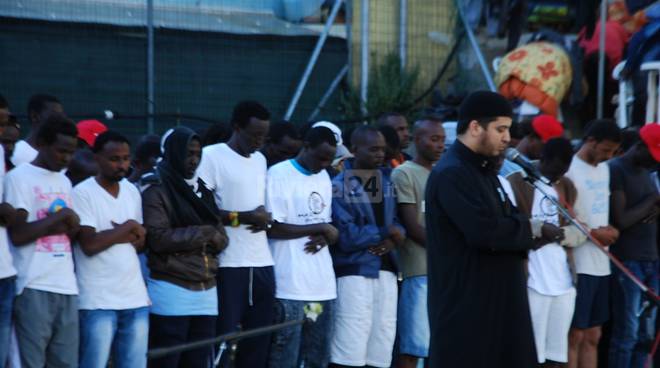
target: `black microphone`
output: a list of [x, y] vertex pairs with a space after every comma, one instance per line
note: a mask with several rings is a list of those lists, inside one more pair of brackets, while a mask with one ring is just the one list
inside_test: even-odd
[[505, 152], [505, 158], [514, 163], [518, 165], [523, 169], [527, 176], [537, 181], [539, 181], [547, 185], [551, 185], [550, 181], [544, 177], [530, 160], [519, 152], [516, 148], [508, 148]]

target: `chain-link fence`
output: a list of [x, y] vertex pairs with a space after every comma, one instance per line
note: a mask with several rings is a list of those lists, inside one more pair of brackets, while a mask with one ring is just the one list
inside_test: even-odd
[[[302, 123], [312, 119], [344, 120], [357, 118], [346, 109], [350, 103], [347, 91], [354, 90], [360, 97], [362, 69], [373, 75], [367, 82], [370, 89], [379, 90], [378, 79], [387, 80], [389, 76], [375, 73], [390, 56], [400, 58], [405, 71], [417, 77], [405, 86], [407, 99], [418, 99], [417, 108], [431, 101], [423, 92], [438, 83], [435, 79], [454, 42], [456, 14], [452, 0], [347, 0], [338, 5], [337, 15], [317, 58], [309, 61], [336, 0], [153, 0], [153, 64], [149, 63], [149, 0], [8, 0], [0, 3], [0, 92], [8, 99], [13, 113], [24, 116], [28, 98], [35, 93], [51, 93], [61, 100], [67, 113], [78, 119], [95, 117], [134, 137], [147, 132], [149, 101], [153, 104], [155, 133], [159, 133], [177, 123], [200, 128], [214, 121], [227, 121], [234, 104], [243, 99], [257, 99], [272, 111], [274, 121], [289, 115], [292, 122]], [[369, 33], [366, 62], [362, 51], [363, 29]], [[104, 110], [112, 110], [117, 120], [111, 122], [102, 118]], [[306, 66], [312, 68], [306, 83], [301, 83]], [[390, 103], [378, 108], [388, 110], [401, 108]], [[291, 103], [297, 89], [301, 93], [297, 103]], [[153, 100], [149, 94], [150, 82], [153, 87]], [[367, 9], [367, 18], [362, 17], [362, 9]], [[149, 68], [153, 71], [153, 80], [149, 79]]]

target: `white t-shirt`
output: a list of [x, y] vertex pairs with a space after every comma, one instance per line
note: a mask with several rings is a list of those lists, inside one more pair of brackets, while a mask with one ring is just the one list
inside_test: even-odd
[[[609, 166], [604, 162], [595, 167], [588, 164], [575, 155], [566, 176], [573, 181], [577, 190], [577, 196], [574, 208], [577, 218], [592, 229], [608, 225], [609, 221], [610, 186], [610, 173]], [[574, 249], [575, 264], [577, 273], [595, 276], [605, 276], [610, 274], [610, 262], [607, 256], [594, 244], [588, 240]]]
[[[150, 305], [145, 283], [141, 275], [140, 263], [135, 248], [129, 243], [115, 244], [103, 251], [91, 256], [86, 256], [78, 244], [74, 246], [75, 262], [80, 292], [79, 297], [79, 309], [99, 309], [116, 310], [131, 309]], [[136, 187], [125, 179], [121, 180], [118, 197], [114, 197], [98, 184], [95, 178], [91, 177], [76, 185], [72, 193], [73, 208], [80, 218], [80, 225], [94, 228], [98, 232], [113, 229], [112, 221], [118, 225], [132, 219], [142, 224], [142, 214], [141, 197]]]
[[[293, 160], [287, 160], [271, 167], [268, 171], [266, 198], [266, 209], [272, 213], [274, 221], [295, 225], [305, 225], [331, 222], [332, 183], [325, 169], [316, 174], [308, 173]], [[320, 301], [336, 299], [336, 281], [331, 256], [327, 246], [314, 254], [309, 254], [304, 251], [305, 244], [309, 239], [304, 237], [295, 239], [268, 239], [275, 263], [276, 298], [306, 301]]]
[[[529, 261], [528, 265], [529, 275], [527, 286], [544, 295], [553, 296], [563, 295], [571, 290], [573, 286], [566, 251], [557, 243], [550, 243], [537, 250], [529, 252]], [[532, 218], [556, 225], [560, 227], [558, 208], [548, 198], [537, 189], [535, 189], [532, 207]], [[556, 190], [551, 186], [538, 182], [537, 184], [550, 196], [556, 199], [558, 198]]]
[[20, 140], [16, 142], [11, 160], [14, 165], [17, 166], [23, 163], [29, 163], [33, 161], [38, 155], [38, 151], [30, 145], [26, 140]]
[[[12, 257], [9, 248], [9, 241], [6, 227], [0, 227], [0, 279], [2, 279], [16, 275], [16, 270], [13, 265]], [[0, 144], [0, 182], [4, 181], [5, 173], [4, 149]], [[0, 198], [3, 198], [3, 188], [0, 184]]]
[[[18, 272], [17, 283], [17, 295], [20, 295], [25, 287], [38, 290], [68, 295], [74, 295], [78, 294], [70, 241], [64, 233], [40, 238], [30, 244], [11, 247], [14, 259], [14, 264]], [[45, 218], [48, 214], [56, 212], [62, 208], [71, 207], [71, 183], [67, 177], [60, 172], [54, 172], [35, 166], [30, 163], [25, 163], [18, 166], [7, 174], [4, 184], [5, 188], [4, 196], [6, 201], [17, 209], [22, 209], [28, 212], [27, 222], [32, 222]]]
[[[260, 206], [265, 205], [265, 192], [267, 168], [265, 157], [259, 152], [252, 153], [249, 158], [240, 155], [231, 149], [227, 144], [221, 143], [204, 147], [201, 163], [198, 169], [198, 174], [213, 192], [217, 205], [221, 210], [242, 212], [251, 211]], [[267, 235], [265, 231], [254, 233], [247, 229], [246, 224], [235, 228], [227, 225], [226, 230], [229, 240], [228, 247], [218, 256], [219, 267], [261, 267], [273, 265], [273, 261], [268, 245]]]
[[515, 195], [513, 191], [512, 187], [509, 181], [504, 177], [500, 175], [497, 175], [498, 179], [511, 203], [515, 206], [517, 205]]

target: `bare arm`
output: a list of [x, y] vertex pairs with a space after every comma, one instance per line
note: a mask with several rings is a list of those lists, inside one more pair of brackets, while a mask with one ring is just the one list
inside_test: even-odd
[[[144, 241], [144, 230], [140, 224], [132, 220], [126, 222], [111, 229], [99, 232], [96, 232], [95, 228], [88, 226], [82, 226], [78, 237], [78, 241], [83, 252], [88, 256], [92, 256], [105, 250], [116, 244], [125, 243], [133, 243], [138, 242], [141, 237]], [[140, 238], [140, 231], [142, 235]]]
[[54, 214], [48, 216], [42, 219], [27, 223], [28, 213], [25, 209], [18, 209], [14, 224], [9, 227], [9, 235], [12, 242], [15, 246], [22, 246], [33, 242], [41, 237], [59, 234], [71, 234], [77, 232], [79, 223], [78, 216], [70, 208], [65, 208]]
[[611, 194], [610, 204], [611, 202], [611, 211], [613, 224], [618, 230], [622, 231], [629, 228], [643, 220], [653, 213], [658, 202], [658, 195], [650, 195], [645, 200], [630, 208], [626, 209], [626, 198], [623, 191], [613, 191]]
[[424, 227], [420, 225], [417, 219], [417, 209], [415, 204], [409, 203], [399, 203], [398, 208], [399, 214], [402, 224], [406, 230], [406, 234], [408, 238], [409, 238], [421, 246], [425, 248], [426, 238], [426, 232]]
[[[263, 231], [267, 229], [268, 225], [272, 220], [271, 214], [265, 210], [264, 206], [258, 206], [255, 210], [249, 211], [237, 212], [239, 224], [248, 225], [248, 229], [254, 232]], [[233, 211], [220, 210], [220, 217], [224, 225], [231, 225], [230, 215]]]
[[281, 239], [294, 239], [316, 235], [324, 233], [324, 225], [329, 225], [324, 223], [305, 225], [297, 225], [275, 222], [274, 222], [271, 229], [267, 232], [270, 238]]

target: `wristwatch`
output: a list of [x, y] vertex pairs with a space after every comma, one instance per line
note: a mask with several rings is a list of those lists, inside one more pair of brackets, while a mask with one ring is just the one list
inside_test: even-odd
[[230, 226], [233, 227], [238, 227], [240, 224], [239, 219], [239, 215], [237, 211], [233, 211], [229, 213]]

